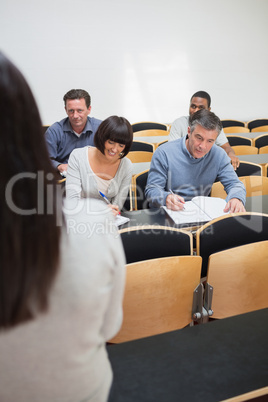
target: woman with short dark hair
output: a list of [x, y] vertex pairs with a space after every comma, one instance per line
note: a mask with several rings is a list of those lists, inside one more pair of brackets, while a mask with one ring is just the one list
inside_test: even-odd
[[58, 186], [54, 178], [57, 174], [51, 165], [42, 131], [40, 116], [31, 91], [21, 72], [0, 52], [0, 178], [1, 194], [0, 217], [1, 221], [0, 244], [0, 401], [40, 402], [47, 401], [80, 401], [103, 402], [107, 401], [112, 379], [112, 372], [106, 350], [106, 342], [118, 333], [122, 320], [122, 304], [125, 274], [124, 269], [125, 259], [121, 243], [114, 225], [112, 213], [100, 200], [82, 200], [73, 207], [73, 203], [66, 201], [63, 215], [61, 197], [56, 194]]
[[128, 120], [122, 117], [114, 116], [110, 116], [100, 124], [94, 138], [95, 147], [87, 147], [76, 149], [71, 153], [68, 164], [66, 187], [66, 198], [100, 198], [100, 192], [105, 195], [110, 202], [114, 215], [119, 213], [126, 199], [131, 181], [132, 175], [132, 164], [130, 160], [125, 157], [128, 153], [132, 144], [133, 138], [133, 133], [132, 128]]

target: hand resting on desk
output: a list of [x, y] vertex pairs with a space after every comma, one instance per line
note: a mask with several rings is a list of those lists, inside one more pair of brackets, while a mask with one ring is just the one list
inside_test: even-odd
[[245, 208], [243, 204], [240, 200], [236, 198], [233, 198], [228, 201], [224, 210], [224, 212], [236, 213], [239, 212], [246, 212]]

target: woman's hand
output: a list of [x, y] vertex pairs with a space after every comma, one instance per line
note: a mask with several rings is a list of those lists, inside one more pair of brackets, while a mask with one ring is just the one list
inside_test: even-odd
[[121, 214], [119, 209], [117, 205], [110, 204], [110, 207], [114, 216], [120, 215]]

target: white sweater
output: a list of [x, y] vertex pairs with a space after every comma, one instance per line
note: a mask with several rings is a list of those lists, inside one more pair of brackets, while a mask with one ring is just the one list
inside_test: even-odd
[[[95, 198], [100, 199], [98, 184], [95, 173], [91, 169], [88, 158], [88, 147], [76, 149], [71, 153], [68, 163], [66, 186], [66, 198]], [[115, 176], [111, 181], [107, 193], [105, 194], [112, 204], [118, 205], [119, 209], [122, 209], [128, 193], [132, 175], [132, 164], [130, 160], [126, 158], [121, 159], [121, 160]]]
[[76, 402], [84, 401], [105, 402], [107, 398], [112, 379], [112, 373], [106, 350], [105, 343], [117, 333], [122, 321], [122, 303], [125, 275], [125, 260], [122, 245], [109, 208], [101, 201], [91, 200], [83, 200], [75, 204], [76, 210], [69, 203], [66, 212], [66, 228], [62, 227], [61, 254], [60, 268], [51, 293], [49, 311], [32, 320], [5, 332], [0, 332], [0, 402]]

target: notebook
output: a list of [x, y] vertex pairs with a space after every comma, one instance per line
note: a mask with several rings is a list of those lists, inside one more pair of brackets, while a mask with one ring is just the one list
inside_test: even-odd
[[130, 219], [126, 217], [124, 217], [121, 215], [117, 215], [115, 221], [116, 226], [120, 226], [128, 222], [129, 220], [130, 222]]
[[228, 214], [230, 212], [223, 212], [227, 202], [223, 199], [215, 197], [198, 196], [189, 201], [185, 202], [184, 206], [184, 210], [176, 211], [171, 210], [164, 206], [162, 207], [171, 218], [177, 224], [192, 223], [207, 222], [218, 217]]

